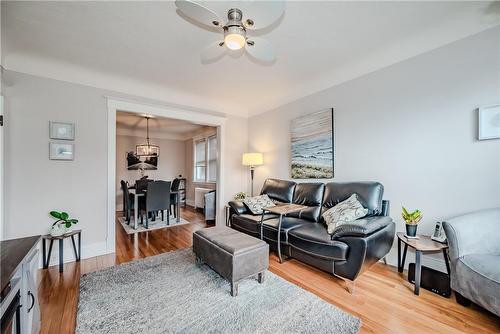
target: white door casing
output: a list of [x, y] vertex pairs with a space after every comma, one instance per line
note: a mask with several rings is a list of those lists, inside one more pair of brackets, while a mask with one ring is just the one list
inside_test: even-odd
[[172, 107], [160, 105], [155, 105], [106, 96], [107, 100], [108, 112], [107, 122], [108, 128], [107, 153], [108, 162], [107, 183], [107, 194], [106, 253], [115, 253], [115, 236], [116, 188], [116, 115], [117, 111], [151, 115], [189, 121], [198, 124], [217, 127], [217, 135], [218, 141], [216, 199], [217, 206], [216, 225], [224, 225], [224, 177], [224, 166], [222, 162], [224, 158], [225, 138], [225, 126], [226, 118], [222, 116], [213, 115], [176, 107]]

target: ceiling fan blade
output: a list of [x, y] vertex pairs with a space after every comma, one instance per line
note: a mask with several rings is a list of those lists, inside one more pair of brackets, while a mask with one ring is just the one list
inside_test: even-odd
[[275, 60], [275, 56], [274, 49], [270, 42], [264, 39], [257, 37], [252, 37], [247, 40], [247, 44], [245, 48], [248, 54], [252, 57], [258, 60], [265, 62], [272, 62]]
[[243, 18], [242, 22], [247, 29], [257, 30], [262, 29], [272, 24], [278, 20], [283, 14], [285, 10], [285, 1], [253, 1], [251, 2], [243, 2], [242, 7], [243, 14]]
[[224, 41], [218, 41], [212, 43], [202, 50], [200, 55], [202, 64], [205, 64], [213, 62], [223, 57], [226, 53], [227, 49], [224, 45]]
[[176, 0], [175, 4], [181, 13], [194, 20], [204, 25], [208, 26], [212, 28], [217, 27], [221, 28], [224, 24], [223, 20], [213, 11], [195, 2], [188, 0]]

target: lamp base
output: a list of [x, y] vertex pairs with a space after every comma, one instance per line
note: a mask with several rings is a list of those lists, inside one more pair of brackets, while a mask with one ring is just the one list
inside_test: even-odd
[[253, 166], [250, 167], [251, 181], [251, 197], [253, 197], [254, 196], [253, 191], [254, 175], [254, 171], [255, 167]]

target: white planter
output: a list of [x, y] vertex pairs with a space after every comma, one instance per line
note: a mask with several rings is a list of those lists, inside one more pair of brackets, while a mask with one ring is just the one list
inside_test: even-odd
[[67, 232], [67, 230], [64, 225], [60, 224], [55, 224], [57, 225], [52, 226], [50, 230], [50, 234], [53, 236], [60, 236]]

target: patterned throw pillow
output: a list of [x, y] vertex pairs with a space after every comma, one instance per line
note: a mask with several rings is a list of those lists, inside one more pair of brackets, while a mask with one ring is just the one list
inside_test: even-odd
[[274, 202], [271, 200], [267, 194], [246, 198], [243, 202], [253, 214], [262, 214], [263, 209], [265, 208], [272, 207], [276, 206]]
[[336, 227], [344, 224], [348, 224], [354, 221], [367, 215], [368, 209], [364, 208], [358, 199], [357, 194], [352, 194], [349, 198], [342, 202], [341, 202], [323, 213], [322, 217], [327, 225], [329, 234], [332, 234]]

